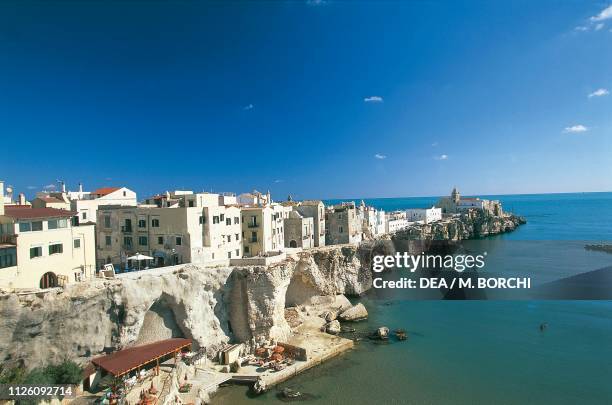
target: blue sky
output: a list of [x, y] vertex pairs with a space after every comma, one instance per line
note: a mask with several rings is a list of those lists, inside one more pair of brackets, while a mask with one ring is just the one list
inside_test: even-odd
[[604, 1], [404, 1], [355, 2], [327, 1], [208, 2], [1, 2], [0, 7], [0, 129], [2, 154], [0, 176], [18, 191], [33, 192], [61, 178], [73, 189], [80, 180], [89, 189], [109, 185], [128, 185], [142, 197], [168, 188], [222, 191], [271, 190], [276, 197], [315, 198], [419, 196], [447, 194], [454, 184], [466, 194], [492, 194], [612, 190], [612, 45], [612, 3]]

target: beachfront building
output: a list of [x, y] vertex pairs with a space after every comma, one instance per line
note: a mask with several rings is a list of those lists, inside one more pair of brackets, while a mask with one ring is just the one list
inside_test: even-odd
[[452, 191], [450, 197], [444, 197], [440, 199], [436, 205], [436, 207], [440, 208], [443, 214], [455, 214], [463, 211], [472, 209], [481, 210], [493, 216], [503, 216], [503, 211], [501, 202], [497, 200], [490, 200], [471, 197], [472, 198], [466, 198], [461, 196], [456, 186]]
[[243, 248], [244, 256], [248, 257], [259, 256], [264, 254], [282, 252], [285, 246], [284, 224], [284, 220], [289, 217], [292, 207], [279, 204], [266, 204], [257, 206], [245, 205], [241, 206], [242, 222]]
[[406, 214], [408, 222], [419, 222], [427, 224], [437, 221], [442, 219], [442, 208], [430, 207], [432, 208], [418, 208], [410, 209], [406, 210]]
[[144, 265], [165, 266], [190, 262], [214, 264], [227, 264], [229, 259], [242, 257], [240, 207], [219, 204], [219, 194], [208, 193], [182, 194], [178, 204], [171, 207], [158, 207], [154, 205], [141, 205], [136, 207], [120, 206], [101, 206], [98, 212], [97, 240], [98, 266], [111, 263], [120, 268], [137, 268], [143, 265], [128, 259], [137, 253], [154, 258], [151, 262], [145, 262]]
[[386, 233], [394, 233], [402, 229], [404, 229], [409, 226], [407, 216], [405, 211], [393, 211], [395, 212], [390, 212], [386, 214], [386, 220], [385, 227]]
[[[52, 208], [36, 208], [26, 205], [6, 205], [2, 202], [0, 206], [0, 288], [9, 290], [20, 289], [51, 288], [82, 280], [95, 275], [95, 234], [93, 225], [73, 226], [70, 220], [74, 212]], [[0, 181], [0, 195], [3, 200], [3, 183]]]
[[314, 236], [315, 232], [314, 227], [314, 218], [302, 216], [297, 210], [293, 210], [288, 213], [288, 218], [284, 218], [284, 233], [285, 247], [290, 248], [300, 248], [307, 249], [314, 246]]
[[343, 203], [335, 205], [327, 209], [325, 216], [326, 245], [342, 244], [351, 243], [356, 244], [362, 241], [362, 219], [358, 212], [354, 202], [343, 202]]

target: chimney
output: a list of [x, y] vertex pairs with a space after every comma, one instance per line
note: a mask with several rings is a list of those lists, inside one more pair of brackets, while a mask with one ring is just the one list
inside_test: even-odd
[[18, 204], [21, 205], [26, 205], [27, 202], [26, 201], [25, 194], [23, 193], [19, 193], [18, 198]]
[[2, 181], [0, 181], [0, 215], [4, 215], [4, 182]]

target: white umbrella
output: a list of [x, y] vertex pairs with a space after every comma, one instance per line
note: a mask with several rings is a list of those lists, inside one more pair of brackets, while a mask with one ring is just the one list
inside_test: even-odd
[[127, 260], [135, 260], [139, 261], [144, 260], [153, 260], [154, 258], [149, 256], [143, 255], [139, 253], [136, 253], [136, 255], [128, 257]]
[[134, 260], [138, 261], [138, 267], [140, 271], [140, 261], [145, 260], [153, 260], [154, 258], [149, 256], [143, 255], [139, 253], [136, 253], [136, 255], [128, 257], [127, 260]]

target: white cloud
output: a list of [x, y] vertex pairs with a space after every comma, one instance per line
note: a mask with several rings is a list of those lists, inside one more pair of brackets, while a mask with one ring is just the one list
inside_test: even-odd
[[574, 28], [576, 29], [574, 30], [579, 31], [587, 31], [590, 29], [586, 26], [578, 26]]
[[56, 187], [56, 185], [54, 184], [49, 184], [45, 186], [44, 185], [44, 189], [48, 189], [47, 190], [51, 189], [55, 189]]
[[378, 159], [382, 160], [387, 158], [387, 156], [379, 153], [378, 153], [373, 156], [377, 159]]
[[436, 147], [440, 144], [438, 142], [434, 142], [430, 145], [433, 147]]
[[448, 155], [444, 154], [440, 154], [442, 155], [436, 156], [433, 158], [436, 160], [446, 160], [448, 159]]
[[281, 183], [284, 181], [281, 179], [278, 179], [274, 180], [274, 183]]
[[599, 23], [595, 25], [594, 30], [597, 31], [598, 31], [604, 28], [604, 24], [603, 23]]
[[369, 103], [379, 103], [383, 102], [383, 98], [379, 96], [372, 96], [364, 98], [364, 102]]
[[582, 133], [588, 131], [588, 129], [586, 126], [579, 124], [568, 127], [567, 126], [564, 130], [565, 133]]
[[244, 108], [243, 106], [243, 110], [250, 110], [254, 108], [254, 105], [253, 104], [250, 104], [246, 105]]
[[603, 10], [597, 15], [590, 18], [591, 21], [595, 22], [607, 20], [612, 18], [612, 5], [610, 6], [609, 6]]
[[596, 90], [588, 95], [588, 98], [605, 96], [609, 94], [609, 92], [607, 89], [603, 88], [600, 88]]

